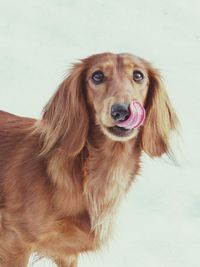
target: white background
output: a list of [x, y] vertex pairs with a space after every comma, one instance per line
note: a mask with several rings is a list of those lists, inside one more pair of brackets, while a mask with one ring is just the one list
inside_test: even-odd
[[[168, 92], [180, 118], [182, 126], [179, 144], [180, 149], [176, 149], [180, 166], [176, 166], [163, 160], [153, 160], [144, 155], [141, 174], [123, 203], [116, 221], [116, 229], [112, 241], [106, 246], [102, 252], [81, 256], [79, 267], [133, 267], [200, 267], [200, 261], [200, 121], [199, 117], [200, 93], [200, 2], [196, 0], [170, 0], [166, 1], [152, 0], [106, 1], [78, 0], [5, 0], [0, 0], [0, 109], [20, 115], [39, 118], [42, 108], [51, 96], [72, 62], [92, 54], [106, 51], [117, 52], [129, 52], [150, 60], [163, 74]], [[43, 260], [33, 265], [36, 267], [53, 266], [48, 260]]]

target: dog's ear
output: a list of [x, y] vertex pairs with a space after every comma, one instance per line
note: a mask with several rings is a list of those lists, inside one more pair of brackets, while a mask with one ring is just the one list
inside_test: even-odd
[[43, 111], [43, 132], [44, 138], [43, 145], [42, 154], [45, 154], [53, 149], [58, 146], [65, 150], [67, 155], [70, 157], [74, 157], [81, 151], [85, 144], [87, 138], [88, 128], [88, 116], [87, 109], [85, 101], [84, 86], [85, 81], [84, 80], [84, 63], [80, 62], [82, 63], [75, 64], [70, 74], [61, 84], [55, 94], [50, 100], [45, 107]]
[[171, 151], [169, 142], [170, 132], [173, 130], [177, 130], [178, 123], [178, 119], [172, 106], [163, 84], [159, 71], [153, 68], [149, 64], [149, 89], [145, 105], [146, 109], [146, 118], [142, 129], [140, 135], [140, 140], [141, 146], [144, 151], [145, 152], [152, 157], [160, 157], [163, 153], [171, 154]]

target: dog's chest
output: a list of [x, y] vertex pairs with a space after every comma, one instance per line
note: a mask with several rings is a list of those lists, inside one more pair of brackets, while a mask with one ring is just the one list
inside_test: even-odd
[[48, 239], [44, 238], [44, 242], [40, 245], [47, 248], [49, 243], [49, 237], [51, 241], [51, 250], [53, 245], [54, 249], [48, 252], [52, 254], [54, 250], [59, 251], [62, 253], [68, 252], [72, 254], [84, 251], [92, 250], [98, 248], [107, 240], [110, 235], [113, 223], [113, 218], [119, 206], [121, 200], [128, 189], [133, 179], [139, 168], [139, 156], [130, 149], [119, 154], [114, 153], [117, 151], [112, 151], [113, 153], [100, 154], [95, 151], [90, 153], [90, 157], [86, 160], [84, 168], [83, 187], [83, 194], [81, 194], [82, 198], [78, 200], [78, 204], [75, 197], [76, 205], [81, 205], [82, 209], [75, 216], [67, 216], [61, 220], [61, 222], [56, 224], [56, 229], [52, 233], [48, 232], [47, 235]]
[[109, 234], [112, 228], [112, 223], [114, 214], [115, 214], [121, 200], [128, 189], [134, 176], [137, 171], [139, 164], [134, 158], [131, 150], [127, 150], [122, 152], [122, 154], [116, 154], [115, 151], [105, 156], [101, 155], [96, 156], [95, 153], [91, 155], [90, 159], [86, 162], [85, 171], [84, 195], [85, 197], [87, 209], [90, 217], [91, 229], [100, 243], [105, 241], [109, 236]]

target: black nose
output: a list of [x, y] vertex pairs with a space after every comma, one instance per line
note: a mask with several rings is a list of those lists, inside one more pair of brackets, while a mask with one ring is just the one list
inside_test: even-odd
[[114, 104], [113, 106], [112, 104], [111, 111], [111, 117], [116, 121], [123, 121], [127, 120], [130, 114], [129, 109], [129, 104]]

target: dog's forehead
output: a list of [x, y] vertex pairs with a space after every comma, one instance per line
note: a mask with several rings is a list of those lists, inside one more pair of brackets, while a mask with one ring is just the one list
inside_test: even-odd
[[88, 68], [88, 69], [96, 67], [114, 67], [116, 65], [117, 61], [117, 56], [115, 54], [109, 53], [104, 53], [100, 54], [94, 55], [85, 59], [84, 61], [86, 64]]
[[107, 70], [117, 68], [134, 68], [135, 66], [140, 67], [144, 67], [143, 60], [131, 54], [124, 54], [126, 53], [120, 54], [105, 53], [103, 54], [98, 54], [88, 58], [84, 60], [87, 65], [88, 69], [98, 69]]
[[142, 59], [134, 55], [126, 53], [121, 53], [123, 54], [118, 54], [118, 60], [121, 64], [122, 65], [126, 67], [133, 67], [137, 66], [140, 67], [144, 67], [144, 63]]

